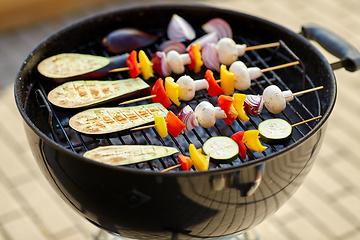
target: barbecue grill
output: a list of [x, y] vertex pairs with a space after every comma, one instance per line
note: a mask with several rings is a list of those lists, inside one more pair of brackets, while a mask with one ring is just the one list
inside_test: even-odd
[[[34, 157], [49, 182], [64, 200], [84, 217], [100, 228], [115, 234], [136, 239], [192, 239], [207, 238], [220, 239], [237, 235], [256, 226], [278, 210], [297, 190], [312, 167], [324, 138], [328, 118], [334, 106], [336, 95], [336, 85], [331, 67], [323, 56], [303, 37], [271, 22], [241, 13], [203, 6], [170, 6], [166, 5], [125, 9], [95, 16], [72, 25], [51, 36], [42, 43], [28, 56], [19, 72], [15, 86], [15, 96], [18, 108], [25, 121], [25, 128]], [[46, 100], [47, 93], [56, 86], [35, 69], [41, 60], [59, 53], [76, 52], [111, 57], [115, 55], [104, 50], [100, 44], [103, 37], [112, 30], [129, 26], [160, 35], [159, 41], [143, 49], [150, 56], [155, 52], [158, 46], [167, 39], [166, 30], [170, 18], [175, 13], [187, 20], [194, 28], [198, 37], [204, 35], [201, 25], [210, 19], [217, 17], [223, 18], [232, 26], [235, 42], [250, 46], [279, 41], [280, 47], [249, 51], [240, 58], [248, 67], [256, 66], [262, 69], [299, 60], [299, 65], [267, 72], [252, 82], [250, 89], [242, 92], [248, 94], [261, 94], [267, 85], [275, 84], [283, 90], [299, 91], [318, 86], [325, 86], [322, 90], [295, 97], [282, 113], [274, 115], [264, 109], [259, 117], [253, 117], [246, 123], [237, 120], [230, 126], [218, 119], [214, 127], [207, 129], [199, 127], [177, 137], [168, 136], [162, 140], [155, 128], [137, 131], [124, 131], [106, 135], [94, 136], [78, 133], [69, 127], [69, 118], [76, 112], [54, 107]], [[246, 160], [240, 157], [230, 164], [211, 164], [209, 171], [199, 172], [193, 168], [189, 173], [177, 169], [164, 173], [159, 171], [178, 163], [175, 155], [138, 164], [115, 167], [96, 162], [82, 157], [83, 152], [99, 146], [114, 145], [150, 145], [171, 146], [177, 148], [181, 154], [188, 155], [188, 144], [193, 143], [198, 148], [211, 136], [230, 136], [237, 131], [255, 129], [262, 120], [279, 117], [293, 124], [320, 115], [322, 119], [294, 127], [291, 141], [284, 145], [267, 145], [267, 149], [261, 153], [248, 150]], [[336, 49], [332, 52], [343, 59], [332, 68], [344, 67], [352, 71], [357, 70], [359, 59], [356, 51], [351, 48], [351, 54]], [[194, 99], [179, 106], [172, 105], [168, 108], [176, 113], [187, 104], [194, 108], [200, 101], [208, 101], [216, 105], [216, 98], [208, 95], [206, 91], [197, 91]], [[110, 74], [102, 79], [113, 80], [130, 78], [127, 72]], [[205, 69], [196, 74], [187, 69], [185, 73], [196, 79], [204, 78]], [[304, 27], [303, 34], [310, 38], [315, 38], [311, 28]], [[138, 105], [152, 102], [148, 100], [130, 104]], [[147, 82], [152, 86], [158, 76]], [[347, 49], [351, 47], [341, 41]], [[173, 74], [175, 80], [181, 76]]]

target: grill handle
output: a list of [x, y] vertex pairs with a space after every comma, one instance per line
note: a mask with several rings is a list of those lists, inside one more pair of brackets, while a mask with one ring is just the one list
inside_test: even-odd
[[302, 26], [302, 31], [303, 32], [299, 33], [308, 39], [316, 41], [318, 43], [327, 51], [340, 59], [340, 62], [334, 63], [331, 65], [334, 70], [343, 67], [348, 71], [352, 72], [356, 71], [360, 69], [360, 52], [352, 45], [347, 41], [341, 37], [317, 24], [310, 23]]

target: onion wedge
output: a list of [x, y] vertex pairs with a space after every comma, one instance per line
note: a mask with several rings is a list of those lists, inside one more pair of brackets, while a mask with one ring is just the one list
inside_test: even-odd
[[170, 40], [182, 42], [189, 41], [193, 40], [196, 36], [195, 30], [192, 27], [186, 20], [174, 13], [168, 25], [167, 32], [168, 36]]

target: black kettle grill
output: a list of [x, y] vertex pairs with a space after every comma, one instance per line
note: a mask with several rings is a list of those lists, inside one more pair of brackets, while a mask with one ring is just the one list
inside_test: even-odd
[[[271, 22], [242, 13], [205, 6], [162, 5], [122, 9], [92, 17], [71, 25], [49, 37], [30, 53], [19, 71], [15, 85], [15, 98], [19, 111], [23, 118], [28, 139], [35, 159], [51, 185], [65, 201], [85, 218], [102, 229], [126, 237], [140, 239], [218, 239], [235, 236], [256, 226], [278, 210], [299, 188], [314, 163], [324, 137], [328, 119], [333, 109], [336, 97], [336, 82], [332, 71], [341, 66], [352, 72], [358, 69], [360, 59], [357, 51], [342, 40], [323, 29], [304, 26], [301, 35]], [[179, 136], [161, 139], [155, 128], [131, 132], [123, 132], [102, 136], [91, 136], [78, 133], [69, 127], [68, 120], [75, 113], [56, 108], [47, 101], [46, 95], [55, 86], [37, 71], [37, 65], [43, 59], [59, 53], [76, 52], [110, 57], [114, 55], [104, 50], [100, 44], [103, 37], [113, 30], [124, 27], [131, 27], [158, 34], [160, 38], [156, 43], [143, 49], [149, 56], [154, 53], [161, 42], [167, 40], [166, 30], [171, 16], [175, 13], [187, 20], [196, 31], [197, 37], [204, 35], [201, 25], [214, 17], [224, 18], [232, 27], [235, 41], [249, 46], [280, 41], [280, 47], [246, 52], [240, 59], [249, 67], [256, 66], [261, 69], [298, 60], [299, 65], [265, 73], [253, 82], [246, 94], [261, 94], [266, 86], [274, 84], [285, 90], [299, 91], [322, 85], [324, 89], [299, 96], [289, 103], [282, 113], [274, 115], [264, 109], [259, 117], [254, 117], [246, 124], [238, 120], [229, 127], [219, 119], [214, 127], [207, 129], [200, 127]], [[208, 137], [221, 135], [229, 136], [240, 130], [257, 129], [258, 124], [265, 119], [279, 117], [292, 123], [296, 123], [322, 114], [322, 119], [294, 127], [292, 139], [286, 145], [268, 145], [262, 154], [248, 150], [246, 159], [239, 158], [230, 164], [215, 164], [207, 171], [199, 172], [194, 169], [187, 173], [177, 169], [164, 173], [159, 171], [177, 163], [176, 155], [129, 166], [110, 166], [82, 157], [82, 153], [98, 146], [125, 144], [161, 145], [176, 147], [180, 153], [188, 155], [188, 145], [193, 142], [198, 149]], [[313, 45], [303, 36], [317, 40], [331, 52], [340, 58], [340, 62], [331, 66]], [[187, 104], [193, 107], [205, 100], [216, 104], [216, 98], [209, 97], [206, 91], [199, 91], [193, 100], [170, 108], [175, 112]], [[110, 74], [102, 79], [110, 80], [129, 78], [128, 72]], [[203, 78], [205, 69], [196, 75], [187, 69], [185, 73], [196, 79]], [[154, 84], [157, 77], [148, 81], [150, 85]], [[152, 100], [135, 103], [144, 104]], [[172, 75], [176, 79], [181, 75]]]

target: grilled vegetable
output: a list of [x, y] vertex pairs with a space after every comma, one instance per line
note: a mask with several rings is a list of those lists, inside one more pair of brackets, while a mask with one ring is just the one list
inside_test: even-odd
[[235, 89], [234, 80], [234, 74], [226, 69], [226, 66], [222, 64], [220, 67], [220, 71], [221, 87], [223, 90], [225, 95], [232, 95]]
[[292, 126], [286, 121], [282, 119], [278, 118], [273, 118], [275, 119], [269, 119], [261, 122], [258, 127], [260, 139], [263, 142], [267, 144], [275, 145], [284, 144], [288, 142], [291, 138], [292, 132]]
[[166, 77], [165, 80], [165, 90], [168, 97], [172, 102], [178, 106], [181, 104], [179, 100], [179, 85], [176, 83], [175, 83], [173, 78], [171, 77]]
[[177, 148], [169, 147], [158, 146], [148, 145], [112, 145], [110, 146], [105, 146], [96, 148], [86, 152], [82, 155], [85, 157], [93, 160], [99, 162], [111, 165], [124, 165], [133, 164], [155, 159], [164, 157], [169, 156], [178, 152]]
[[189, 146], [189, 153], [193, 164], [198, 171], [204, 171], [208, 170], [209, 166], [209, 159], [210, 159], [209, 155], [206, 155], [202, 153], [202, 149], [196, 149], [195, 145], [191, 143]]
[[246, 156], [247, 149], [243, 141], [244, 131], [239, 131], [235, 133], [230, 137], [237, 143], [239, 149], [239, 153], [242, 159], [246, 159], [247, 155]]
[[152, 98], [152, 101], [155, 103], [160, 103], [166, 108], [168, 108], [172, 103], [166, 93], [163, 83], [163, 79], [161, 78], [159, 78], [155, 83], [152, 89], [151, 90], [151, 95], [155, 95], [156, 96]]
[[233, 97], [222, 95], [220, 95], [217, 100], [217, 102], [220, 108], [225, 111], [226, 117], [227, 118], [223, 118], [224, 122], [228, 125], [231, 125], [234, 120], [238, 117], [238, 113], [234, 107], [233, 105], [234, 99]]
[[110, 70], [117, 68], [126, 66], [126, 59], [129, 54], [125, 54], [109, 58], [100, 56], [96, 56], [92, 55], [75, 53], [63, 53], [61, 54], [55, 55], [45, 59], [40, 62], [37, 67], [39, 72], [46, 77], [47, 77], [59, 84], [69, 80], [86, 79], [94, 79], [102, 77], [108, 75]]
[[224, 136], [215, 136], [217, 137], [212, 137], [207, 140], [203, 145], [203, 151], [205, 154], [210, 156], [210, 161], [217, 164], [222, 164], [229, 163], [235, 160], [238, 156], [239, 152], [239, 148], [237, 143], [231, 138]]
[[118, 53], [129, 52], [134, 49], [138, 49], [152, 44], [158, 40], [159, 38], [157, 35], [132, 28], [122, 28], [113, 31], [103, 38], [102, 42], [102, 46], [108, 51], [114, 53]]
[[185, 130], [186, 125], [171, 111], [168, 111], [166, 118], [168, 132], [173, 136], [176, 137], [181, 133], [184, 128]]
[[161, 138], [165, 138], [168, 134], [167, 125], [164, 116], [160, 116], [157, 111], [153, 113], [155, 125], [159, 134]]
[[189, 50], [188, 53], [190, 57], [192, 63], [188, 64], [188, 68], [191, 70], [194, 70], [195, 73], [199, 73], [201, 70], [201, 66], [202, 68], [203, 62], [201, 57], [200, 46], [201, 45], [199, 42], [195, 45], [191, 45]]
[[126, 63], [129, 69], [129, 74], [131, 78], [134, 78], [138, 76], [141, 72], [137, 59], [137, 52], [136, 50], [132, 50], [126, 61]]
[[261, 152], [262, 152], [268, 147], [262, 146], [259, 140], [259, 130], [248, 130], [244, 132], [243, 141], [248, 148], [260, 153]]
[[48, 93], [48, 98], [51, 103], [62, 108], [77, 108], [93, 106], [102, 103], [115, 100], [116, 99], [132, 97], [138, 95], [142, 95], [148, 93], [150, 90], [150, 86], [140, 78], [136, 78], [134, 79], [128, 79], [112, 81], [86, 80], [80, 80], [67, 82], [55, 88]]
[[86, 110], [79, 113], [70, 118], [69, 123], [70, 127], [79, 132], [87, 134], [102, 134], [113, 133], [119, 131], [128, 129], [154, 121], [153, 113], [158, 111], [159, 115], [166, 116], [168, 110], [159, 103], [154, 103], [150, 104], [128, 107], [119, 107], [95, 108]]
[[192, 160], [187, 156], [179, 154], [178, 157], [179, 162], [183, 171], [189, 171], [193, 164]]
[[238, 117], [241, 121], [246, 122], [250, 120], [245, 111], [244, 104], [245, 98], [246, 100], [246, 95], [244, 94], [238, 93], [234, 93], [233, 96], [234, 100], [233, 105], [236, 110], [238, 113]]
[[178, 15], [174, 13], [169, 23], [167, 30], [167, 34], [170, 40], [182, 42], [184, 41], [188, 41], [193, 40], [196, 36], [195, 30], [192, 27], [187, 21]]

